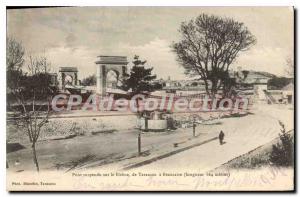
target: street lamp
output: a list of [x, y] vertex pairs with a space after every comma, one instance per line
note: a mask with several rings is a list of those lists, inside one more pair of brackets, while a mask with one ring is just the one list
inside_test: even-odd
[[[140, 122], [139, 130], [138, 135], [138, 155], [140, 156], [142, 152], [141, 149], [141, 141], [142, 127], [142, 123]], [[143, 113], [141, 117], [141, 120], [143, 117], [144, 121], [144, 130], [147, 131], [148, 129], [148, 118], [146, 113]]]
[[201, 117], [200, 116], [196, 114], [192, 114], [189, 118], [191, 121], [193, 125], [192, 124], [193, 130], [193, 137], [195, 137], [196, 136], [195, 131], [195, 129], [197, 125], [196, 126], [196, 122], [199, 118], [200, 121]]
[[194, 116], [193, 121], [193, 137], [195, 137], [195, 132], [196, 125], [195, 121], [196, 123], [196, 118]]

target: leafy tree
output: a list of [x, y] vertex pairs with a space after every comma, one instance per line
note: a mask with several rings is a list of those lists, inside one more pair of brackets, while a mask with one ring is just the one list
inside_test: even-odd
[[281, 135], [280, 133], [279, 136], [281, 142], [276, 144], [272, 146], [272, 151], [270, 155], [270, 160], [272, 164], [279, 166], [292, 166], [293, 164], [293, 160], [294, 150], [293, 152], [294, 145], [293, 138], [290, 134], [286, 132], [285, 127], [283, 123], [279, 121], [280, 126], [282, 127], [281, 131]]
[[223, 96], [225, 97], [229, 97], [235, 94], [236, 93], [235, 90], [236, 84], [237, 86], [236, 80], [235, 78], [231, 78], [229, 75], [229, 73], [225, 73], [223, 77], [222, 76], [223, 80]]
[[90, 76], [89, 76], [83, 79], [81, 83], [82, 85], [87, 86], [92, 86], [96, 85], [96, 78], [95, 74]]
[[163, 84], [159, 82], [153, 82], [152, 85], [154, 90], [161, 90], [163, 88]]
[[[139, 56], [135, 55], [133, 61], [132, 60], [133, 65], [129, 73], [125, 73], [123, 79], [121, 79], [122, 85], [119, 87], [122, 89], [129, 92], [131, 96], [132, 96], [145, 92], [151, 92], [159, 88], [157, 84], [153, 82], [154, 78], [155, 80], [157, 76], [152, 74], [153, 67], [147, 68], [145, 68], [147, 61], [143, 61], [139, 59]], [[138, 109], [139, 106], [139, 102], [137, 98], [136, 103]]]
[[[190, 75], [200, 75], [201, 79], [204, 80], [207, 94], [211, 97], [214, 97], [220, 87], [224, 85], [228, 79], [228, 71], [231, 64], [237, 57], [240, 52], [248, 50], [256, 41], [255, 38], [244, 24], [229, 18], [223, 18], [212, 15], [202, 14], [195, 19], [188, 22], [184, 22], [182, 23], [179, 31], [182, 37], [180, 41], [176, 43], [174, 43], [172, 47], [177, 55], [177, 59], [185, 69], [186, 73]], [[209, 87], [209, 82], [211, 83], [211, 87]]]
[[133, 62], [133, 67], [131, 68], [130, 73], [125, 73], [124, 75], [124, 79], [122, 80], [122, 84], [120, 88], [126, 91], [128, 91], [133, 95], [135, 95], [144, 92], [149, 92], [154, 91], [157, 86], [156, 84], [152, 83], [155, 78], [156, 80], [156, 75], [152, 75], [152, 73], [153, 67], [149, 68], [145, 68], [146, 61], [142, 61], [138, 58], [140, 57], [136, 55], [135, 54]]

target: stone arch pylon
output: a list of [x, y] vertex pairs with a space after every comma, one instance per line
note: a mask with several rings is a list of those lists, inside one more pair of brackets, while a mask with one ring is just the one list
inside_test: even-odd
[[107, 74], [109, 71], [113, 71], [117, 73], [117, 77], [120, 79], [124, 74], [126, 71], [126, 67], [128, 63], [127, 58], [126, 56], [98, 56], [99, 60], [95, 62], [97, 67], [96, 77], [97, 81], [97, 93], [102, 95], [106, 95], [106, 89], [107, 83], [106, 85], [107, 79]]

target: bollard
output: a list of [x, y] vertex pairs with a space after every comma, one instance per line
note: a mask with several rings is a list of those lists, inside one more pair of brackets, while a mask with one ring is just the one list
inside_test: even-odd
[[197, 124], [193, 123], [193, 137], [195, 137], [195, 129], [196, 125]]
[[148, 129], [148, 117], [145, 117], [145, 130], [147, 133]]

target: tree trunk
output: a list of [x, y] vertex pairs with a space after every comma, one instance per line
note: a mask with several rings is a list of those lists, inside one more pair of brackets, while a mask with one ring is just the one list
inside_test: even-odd
[[211, 97], [212, 100], [215, 99], [217, 92], [217, 84], [214, 80], [210, 81], [212, 82], [211, 93], [210, 97]]
[[210, 93], [208, 85], [207, 79], [204, 79], [205, 84], [205, 88], [206, 92], [209, 97], [211, 96]]
[[35, 143], [33, 143], [32, 146], [33, 156], [33, 160], [37, 170], [39, 173], [39, 166], [37, 158], [36, 151]]
[[137, 97], [136, 99], [136, 104], [137, 112], [139, 115], [139, 101]]

